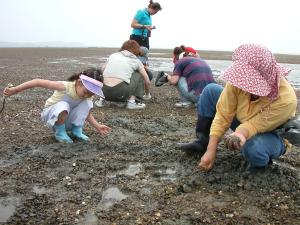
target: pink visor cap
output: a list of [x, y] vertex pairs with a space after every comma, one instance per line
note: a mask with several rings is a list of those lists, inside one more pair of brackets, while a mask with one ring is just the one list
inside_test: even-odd
[[102, 90], [103, 84], [103, 83], [99, 81], [82, 74], [81, 76], [80, 74], [80, 79], [86, 89], [98, 96], [102, 98], [105, 98]]

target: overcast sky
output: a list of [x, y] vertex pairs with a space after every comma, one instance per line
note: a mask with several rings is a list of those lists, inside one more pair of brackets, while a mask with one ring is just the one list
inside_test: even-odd
[[[274, 52], [300, 54], [300, 0], [294, 0], [172, 0], [158, 0], [164, 9], [152, 17], [153, 23], [157, 28], [153, 33], [149, 43], [151, 48], [172, 48], [182, 44], [199, 49], [216, 50], [233, 50], [241, 44], [248, 43], [255, 43], [264, 45]], [[0, 41], [23, 42], [43, 42], [54, 41], [79, 42], [88, 46], [107, 47], [120, 47], [123, 42], [128, 39], [131, 32], [130, 24], [137, 10], [147, 7], [149, 1], [145, 0], [0, 0]]]

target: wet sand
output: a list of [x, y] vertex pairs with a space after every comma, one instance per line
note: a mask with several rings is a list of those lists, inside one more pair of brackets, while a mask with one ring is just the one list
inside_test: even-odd
[[[195, 108], [185, 109], [177, 109], [173, 106], [179, 99], [176, 89], [172, 86], [152, 87], [153, 96], [144, 110], [132, 111], [116, 106], [93, 109], [93, 113], [98, 120], [112, 127], [113, 131], [107, 138], [100, 137], [90, 125], [85, 126], [86, 133], [92, 140], [91, 144], [78, 143], [67, 145], [56, 143], [50, 131], [40, 122], [40, 113], [45, 101], [53, 92], [42, 89], [29, 90], [7, 99], [5, 111], [0, 116], [0, 224], [222, 224], [299, 224], [300, 191], [299, 186], [300, 150], [296, 147], [273, 164], [268, 170], [255, 176], [249, 176], [244, 172], [246, 165], [240, 153], [227, 150], [221, 143], [214, 169], [208, 173], [194, 170], [200, 155], [188, 155], [175, 149], [176, 143], [194, 140], [194, 125], [196, 121]], [[45, 79], [64, 80], [73, 73], [101, 63], [100, 57], [107, 56], [116, 49], [29, 49], [0, 49], [0, 90], [8, 83], [18, 84], [27, 80], [39, 77]], [[223, 59], [229, 53], [208, 52], [204, 59]], [[284, 56], [279, 62], [291, 63], [300, 61], [292, 56]]]

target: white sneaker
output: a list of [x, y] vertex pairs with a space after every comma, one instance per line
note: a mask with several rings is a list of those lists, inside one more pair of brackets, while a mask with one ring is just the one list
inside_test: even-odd
[[131, 103], [133, 102], [127, 102], [126, 108], [129, 109], [142, 109], [146, 107], [147, 106], [143, 103], [139, 103], [135, 102]]
[[150, 92], [148, 95], [144, 95], [142, 98], [142, 99], [148, 101], [146, 100], [150, 100], [152, 96], [151, 96]]
[[192, 106], [193, 105], [192, 102], [177, 102], [179, 103], [175, 103], [175, 107], [180, 108], [188, 108]]
[[100, 107], [100, 108], [105, 106], [106, 103], [104, 99], [101, 98], [99, 99], [94, 102], [95, 106]]

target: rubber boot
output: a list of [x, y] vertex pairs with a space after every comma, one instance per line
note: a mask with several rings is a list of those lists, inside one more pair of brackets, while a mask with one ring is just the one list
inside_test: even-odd
[[206, 117], [202, 117], [198, 115], [198, 119], [196, 125], [196, 137], [199, 138], [204, 135], [208, 137], [207, 138], [209, 137], [210, 128], [213, 120], [213, 118]]
[[56, 140], [61, 143], [73, 143], [73, 141], [68, 135], [66, 131], [65, 124], [60, 124], [62, 125], [54, 125], [53, 127], [55, 132], [54, 135]]
[[71, 131], [74, 136], [80, 141], [88, 142], [90, 141], [89, 137], [84, 134], [83, 131], [82, 126], [78, 126], [72, 125], [72, 127]]
[[198, 116], [198, 120], [196, 124], [196, 132], [197, 140], [193, 141], [195, 142], [187, 143], [179, 143], [178, 146], [180, 149], [186, 152], [195, 153], [204, 153], [206, 150], [208, 145], [209, 139], [209, 135], [210, 129], [213, 119], [213, 118], [204, 117]]

